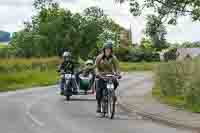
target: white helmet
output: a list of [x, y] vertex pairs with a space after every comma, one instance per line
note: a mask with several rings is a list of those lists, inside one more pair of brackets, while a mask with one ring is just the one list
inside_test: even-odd
[[70, 57], [71, 55], [71, 53], [66, 51], [63, 53], [63, 57]]
[[90, 65], [88, 64], [93, 65], [93, 61], [92, 60], [88, 60], [84, 63], [87, 65]]

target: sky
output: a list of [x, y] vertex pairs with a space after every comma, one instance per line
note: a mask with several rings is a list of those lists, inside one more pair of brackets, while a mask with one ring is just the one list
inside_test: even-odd
[[[103, 9], [105, 12], [107, 14], [116, 22], [122, 26], [129, 29], [131, 24], [133, 42], [139, 42], [142, 37], [144, 37], [143, 32], [142, 32], [145, 26], [145, 18], [144, 16], [136, 17], [132, 16], [130, 12], [129, 11], [129, 7], [128, 3], [122, 4], [121, 5], [114, 2], [114, 0], [57, 0], [60, 4], [61, 6], [70, 10], [73, 12], [81, 12], [86, 8], [90, 7], [91, 6], [97, 6]], [[0, 30], [3, 30], [11, 32], [15, 32], [21, 29], [23, 29], [23, 22], [31, 19], [31, 16], [35, 13], [33, 8], [32, 6], [33, 0], [0, 0]], [[175, 26], [167, 26], [168, 36], [167, 34], [167, 39], [169, 42], [173, 42], [196, 41], [200, 41], [200, 22], [192, 22], [190, 17], [183, 17], [179, 19], [179, 24]]]

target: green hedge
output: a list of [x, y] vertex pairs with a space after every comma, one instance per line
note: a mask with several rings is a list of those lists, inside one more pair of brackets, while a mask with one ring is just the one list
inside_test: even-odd
[[[200, 110], [200, 70], [199, 72], [200, 64], [200, 59], [198, 58], [194, 60], [188, 60], [180, 62], [175, 62], [163, 63], [157, 66], [156, 73], [155, 86], [153, 90], [153, 95], [158, 96], [163, 100], [169, 104], [174, 105], [180, 105], [179, 103], [181, 103], [181, 108], [189, 109], [195, 112], [199, 112]], [[170, 101], [170, 99], [175, 99]]]

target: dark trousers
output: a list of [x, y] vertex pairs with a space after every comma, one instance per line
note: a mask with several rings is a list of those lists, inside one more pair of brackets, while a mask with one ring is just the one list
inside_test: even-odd
[[[103, 94], [103, 89], [106, 88], [106, 81], [102, 79], [99, 79], [97, 84], [96, 93], [96, 99], [98, 103], [98, 105], [101, 101]], [[116, 88], [117, 88], [119, 84], [117, 80], [118, 79], [114, 79], [113, 81], [114, 85], [114, 89], [116, 90]]]

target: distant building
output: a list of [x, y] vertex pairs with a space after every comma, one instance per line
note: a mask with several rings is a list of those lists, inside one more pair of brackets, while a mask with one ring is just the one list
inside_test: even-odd
[[10, 40], [10, 33], [9, 32], [1, 31], [0, 32], [0, 42], [9, 42]]
[[121, 30], [120, 35], [120, 41], [121, 45], [125, 46], [129, 46], [132, 42], [132, 33], [131, 28], [128, 30]]
[[200, 48], [178, 48], [176, 52], [177, 58], [177, 60], [183, 60], [187, 58], [191, 58], [191, 59], [196, 57], [199, 56], [200, 56]]

